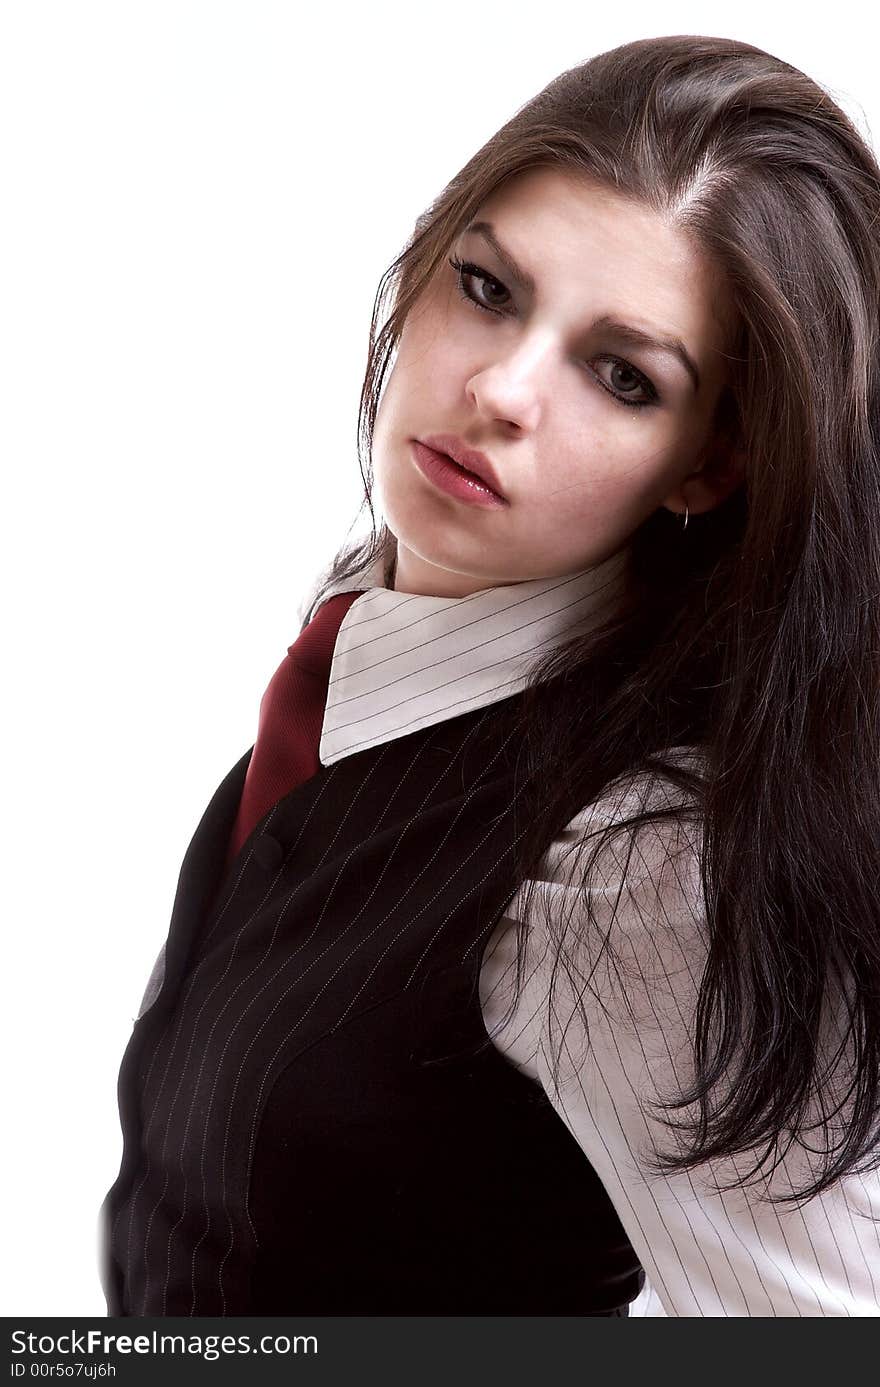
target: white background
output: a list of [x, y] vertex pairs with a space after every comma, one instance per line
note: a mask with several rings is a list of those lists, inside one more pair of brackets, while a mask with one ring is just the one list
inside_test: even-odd
[[294, 614], [305, 587], [345, 538], [362, 498], [355, 431], [370, 317], [379, 279], [428, 202], [514, 110], [566, 67], [632, 38], [688, 32], [746, 39], [801, 67], [835, 97], [877, 148], [880, 138], [876, 55], [854, 0], [807, 12], [801, 4], [481, 3], [347, 5], [177, 0], [4, 2], [0, 8], [0, 453], [2, 473], [4, 941], [3, 1315], [105, 1315], [98, 1270], [97, 1214], [122, 1156], [115, 1090], [118, 1068], [154, 958], [166, 935], [180, 862], [213, 789], [255, 739], [260, 696], [299, 628]]

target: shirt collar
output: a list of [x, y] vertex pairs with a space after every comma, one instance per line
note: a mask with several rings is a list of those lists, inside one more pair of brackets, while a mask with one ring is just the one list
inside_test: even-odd
[[[584, 633], [609, 613], [623, 589], [628, 549], [624, 548], [596, 566], [566, 575], [515, 582], [452, 598], [397, 592], [386, 586], [394, 551], [385, 551], [353, 575], [328, 587], [320, 602], [340, 592], [365, 589], [344, 615], [334, 647], [319, 750], [320, 762], [326, 766], [354, 753], [511, 696], [526, 687], [532, 667], [546, 652], [577, 632]], [[309, 621], [318, 609], [308, 602], [299, 611]]]

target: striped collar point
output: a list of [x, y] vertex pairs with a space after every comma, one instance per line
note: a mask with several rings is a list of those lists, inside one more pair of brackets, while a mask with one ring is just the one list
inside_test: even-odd
[[[344, 615], [334, 647], [319, 752], [321, 763], [328, 766], [348, 755], [519, 693], [527, 684], [533, 667], [547, 652], [574, 634], [583, 633], [609, 613], [624, 585], [627, 552], [623, 549], [596, 566], [570, 574], [500, 585], [455, 598], [400, 592], [384, 586], [389, 562], [384, 554], [321, 594], [321, 603], [340, 592], [365, 589]], [[317, 613], [314, 603], [305, 609], [309, 620]]]

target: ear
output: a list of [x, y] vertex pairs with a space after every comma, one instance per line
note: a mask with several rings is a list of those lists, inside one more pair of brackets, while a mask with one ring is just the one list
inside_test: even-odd
[[686, 508], [691, 515], [707, 512], [722, 503], [743, 481], [745, 474], [745, 457], [742, 449], [726, 436], [718, 436], [706, 448], [696, 468], [685, 476], [661, 504], [676, 513], [684, 514]]

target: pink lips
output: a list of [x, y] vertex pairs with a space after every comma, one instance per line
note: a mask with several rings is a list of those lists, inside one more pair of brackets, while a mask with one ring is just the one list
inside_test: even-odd
[[415, 461], [423, 475], [439, 489], [456, 498], [484, 508], [495, 508], [507, 506], [508, 501], [476, 476], [460, 466], [445, 454], [416, 440], [412, 440], [412, 448]]
[[427, 436], [419, 440], [423, 445], [450, 458], [461, 467], [478, 477], [481, 481], [498, 495], [504, 498], [504, 493], [500, 480], [490, 459], [483, 453], [472, 447], [457, 435], [450, 433], [441, 433]]

